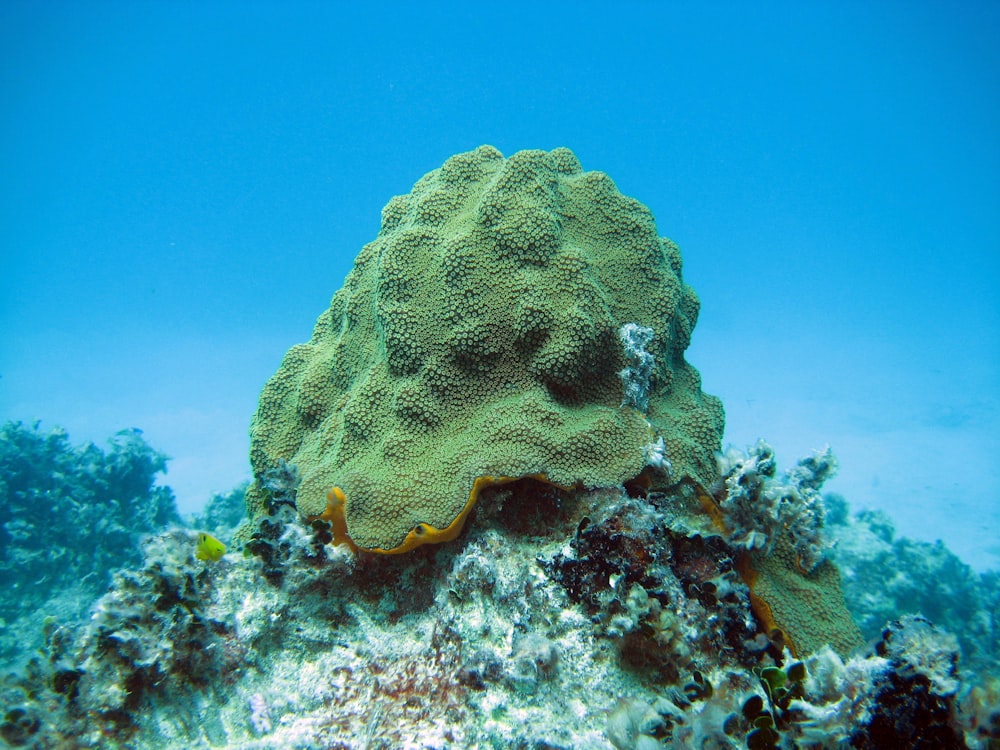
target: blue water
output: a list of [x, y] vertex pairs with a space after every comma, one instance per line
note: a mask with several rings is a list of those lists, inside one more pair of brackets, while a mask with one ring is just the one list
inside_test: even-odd
[[683, 249], [685, 279], [700, 295], [703, 309], [687, 356], [728, 410], [727, 440], [742, 446], [767, 437], [785, 466], [829, 442], [841, 460], [841, 474], [828, 485], [858, 507], [884, 508], [909, 537], [941, 539], [979, 569], [1000, 565], [1000, 509], [993, 479], [1000, 469], [1000, 56], [995, 40], [1000, 14], [997, 3], [780, 4], [686, 7], [675, 4], [384, 5], [365, 11], [335, 5], [8, 2], [0, 3], [0, 249], [0, 417], [66, 426], [74, 441], [103, 438], [133, 425], [171, 458], [167, 480], [186, 512], [249, 476], [247, 426], [261, 387], [290, 345], [305, 339], [362, 246], [376, 234], [382, 205], [451, 155], [488, 142], [504, 152], [568, 145], [587, 169], [610, 173], [622, 191], [651, 206], [660, 230]]

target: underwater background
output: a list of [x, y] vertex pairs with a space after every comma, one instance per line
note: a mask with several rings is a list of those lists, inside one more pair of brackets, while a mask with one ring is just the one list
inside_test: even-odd
[[508, 154], [520, 149], [570, 147], [587, 169], [600, 169], [652, 210], [660, 231], [678, 244], [703, 309], [688, 357], [727, 409], [726, 441], [744, 447], [763, 435], [789, 457], [830, 444], [843, 464], [830, 485], [857, 506], [884, 509], [913, 538], [944, 540], [977, 568], [997, 565], [1000, 510], [994, 483], [1000, 452], [1000, 150], [996, 3], [766, 4], [623, 4], [387, 5], [376, 10], [317, 4], [5, 3], [1, 9], [3, 116], [0, 128], [3, 346], [0, 355], [0, 416], [63, 425], [76, 440], [100, 440], [122, 428], [137, 427], [171, 458], [168, 480], [185, 512], [248, 477], [246, 426], [260, 390], [290, 342], [300, 340], [343, 280], [358, 250], [377, 233], [380, 207], [450, 155], [488, 143]]
[[[381, 713], [318, 727], [322, 707], [402, 699], [383, 688], [385, 674], [408, 682], [413, 701], [446, 687], [433, 722], [467, 728], [468, 691], [485, 696], [475, 709], [497, 725], [414, 737], [412, 747], [517, 746], [646, 748], [644, 725], [672, 715], [649, 697], [670, 683], [697, 694], [674, 743], [704, 736], [744, 702], [770, 678], [720, 689], [718, 663], [694, 672], [648, 660], [640, 634], [672, 649], [692, 634], [665, 620], [655, 594], [673, 580], [693, 603], [691, 570], [653, 571], [631, 581], [622, 568], [586, 571], [586, 581], [611, 579], [616, 599], [589, 598], [563, 544], [584, 560], [620, 522], [644, 550], [670, 541], [738, 590], [721, 546], [680, 540], [688, 532], [632, 498], [558, 500], [588, 508], [591, 538], [560, 514], [551, 536], [539, 539], [486, 503], [464, 548], [427, 553], [412, 571], [383, 560], [355, 567], [341, 547], [322, 553], [284, 516], [256, 536], [239, 564], [197, 539], [204, 530], [229, 543], [240, 521], [251, 471], [249, 425], [265, 385], [291, 345], [305, 341], [364, 247], [380, 233], [383, 205], [452, 157], [488, 144], [509, 158], [523, 149], [571, 149], [584, 170], [600, 170], [653, 214], [658, 232], [680, 246], [684, 279], [702, 303], [685, 357], [726, 411], [720, 471], [735, 477], [775, 455], [780, 472], [766, 481], [809, 499], [822, 487], [829, 543], [859, 642], [882, 639], [878, 659], [906, 650], [934, 653], [930, 692], [963, 717], [968, 747], [1000, 739], [971, 718], [998, 708], [999, 686], [973, 694], [971, 684], [996, 676], [1000, 549], [1000, 59], [997, 3], [716, 3], [385, 4], [369, 8], [317, 3], [33, 3], [0, 3], [0, 475], [5, 615], [0, 660], [28, 672], [27, 682], [4, 685], [1, 737], [11, 745], [49, 747], [74, 726], [92, 747], [107, 742], [240, 747], [396, 747], [378, 728], [427, 724], [428, 715]], [[809, 658], [809, 683], [785, 666], [781, 676], [815, 706], [833, 705], [833, 685], [866, 684], [858, 695], [885, 695], [873, 655], [852, 663], [847, 646]], [[101, 730], [74, 716], [49, 735], [19, 692], [42, 680], [65, 700], [103, 707]], [[126, 694], [202, 716], [232, 700], [233, 712], [206, 729], [129, 724], [139, 710]], [[137, 624], [125, 697], [107, 696], [124, 669], [101, 660], [100, 622]], [[295, 678], [298, 645], [322, 642], [322, 623], [336, 623], [353, 661], [315, 663]], [[584, 619], [565, 614], [582, 603], [603, 638], [656, 674], [651, 683], [610, 670]], [[560, 724], [548, 691], [603, 701], [609, 724], [574, 703], [580, 731]], [[377, 599], [379, 587], [410, 589], [433, 571], [450, 571], [422, 601]], [[372, 682], [308, 695], [309, 674], [348, 674], [351, 668]], [[503, 656], [459, 651], [488, 628], [512, 631]], [[210, 644], [214, 661], [144, 650], [166, 631], [196, 651]], [[866, 718], [846, 710], [823, 725], [816, 707], [809, 742]], [[279, 472], [255, 478], [275, 499], [295, 489], [296, 476]], [[149, 667], [169, 675], [205, 673], [162, 698]], [[736, 603], [719, 593], [715, 617], [748, 628]], [[733, 627], [734, 663], [746, 666], [752, 633]], [[171, 617], [144, 611], [142, 601], [167, 587]], [[265, 688], [269, 681], [300, 697], [303, 719]], [[255, 606], [240, 603], [262, 575], [273, 585]], [[793, 741], [786, 707], [771, 709], [783, 742]], [[429, 624], [460, 601], [465, 624]], [[358, 645], [381, 643], [400, 621], [409, 629], [398, 647]], [[503, 723], [550, 726], [530, 742]], [[965, 688], [939, 661], [960, 652]], [[829, 476], [813, 466], [828, 445], [838, 464]], [[700, 643], [684, 656], [693, 664], [720, 644]], [[377, 614], [368, 621], [350, 595], [360, 591]], [[541, 628], [537, 612], [555, 608], [565, 613]], [[29, 657], [44, 646], [48, 667], [30, 666]], [[284, 623], [293, 615], [310, 624], [292, 634]], [[419, 656], [427, 641], [434, 646], [433, 670]], [[882, 630], [902, 614], [923, 619]], [[522, 575], [538, 557], [545, 572]], [[69, 632], [92, 612], [95, 625]], [[336, 576], [354, 577], [334, 593]]]

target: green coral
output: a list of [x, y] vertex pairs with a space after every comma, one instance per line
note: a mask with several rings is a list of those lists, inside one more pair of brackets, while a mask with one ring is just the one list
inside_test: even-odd
[[[251, 427], [251, 462], [257, 479], [247, 493], [249, 516], [261, 515], [268, 502], [260, 477], [283, 460], [298, 467], [302, 478], [295, 498], [300, 513], [308, 517], [326, 512], [330, 488], [340, 487], [347, 499], [343, 511], [349, 536], [360, 548], [398, 550], [415, 529], [445, 529], [463, 515], [477, 477], [539, 475], [558, 485], [613, 486], [638, 475], [647, 463], [643, 448], [662, 437], [673, 480], [688, 476], [707, 485], [713, 478], [724, 418], [720, 400], [701, 392], [699, 374], [682, 357], [698, 314], [698, 297], [681, 279], [680, 254], [671, 241], [658, 237], [652, 214], [640, 203], [621, 194], [607, 174], [583, 171], [569, 149], [518, 152], [507, 160], [491, 146], [455, 156], [417, 182], [409, 195], [395, 197], [384, 207], [380, 235], [362, 249], [342, 288], [318, 320], [309, 343], [293, 346], [264, 388]], [[647, 350], [655, 359], [647, 414], [622, 406], [623, 386], [619, 373], [628, 363], [617, 333], [627, 322], [649, 327], [655, 335]]]
[[846, 607], [838, 570], [830, 560], [824, 560], [808, 573], [803, 570], [788, 533], [779, 533], [772, 553], [766, 556], [759, 554], [753, 556], [754, 579], [751, 586], [759, 610], [762, 604], [768, 611], [769, 617], [788, 639], [799, 657], [811, 655], [827, 644], [844, 657], [863, 644], [861, 633]]

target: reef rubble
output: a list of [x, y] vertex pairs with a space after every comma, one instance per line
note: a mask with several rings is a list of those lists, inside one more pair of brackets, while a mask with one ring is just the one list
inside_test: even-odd
[[302, 525], [290, 502], [278, 503], [258, 527], [252, 554], [229, 553], [215, 564], [195, 558], [195, 531], [175, 528], [147, 539], [142, 566], [121, 571], [86, 621], [45, 623], [45, 645], [24, 671], [4, 677], [2, 738], [19, 747], [438, 748], [886, 747], [988, 747], [995, 730], [989, 682], [965, 685], [956, 639], [921, 617], [903, 616], [867, 645], [844, 657], [826, 647], [797, 658], [778, 632], [766, 632], [750, 606], [750, 592], [735, 563], [741, 551], [716, 530], [692, 493], [632, 495], [622, 489], [564, 491], [527, 479], [485, 491], [474, 523], [451, 544], [420, 548], [405, 556], [375, 555], [332, 546], [324, 524]]

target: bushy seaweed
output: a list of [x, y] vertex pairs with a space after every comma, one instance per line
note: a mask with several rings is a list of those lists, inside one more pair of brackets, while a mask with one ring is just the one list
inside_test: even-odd
[[996, 674], [1000, 669], [1000, 577], [995, 570], [979, 573], [963, 562], [940, 541], [933, 543], [897, 537], [891, 519], [877, 510], [850, 514], [845, 499], [833, 494], [826, 496], [828, 527], [836, 544], [831, 553], [842, 573], [842, 582], [848, 607], [866, 639], [878, 638], [886, 622], [907, 614], [920, 614], [956, 636], [960, 644], [963, 671], [987, 675]]
[[124, 430], [111, 437], [105, 450], [91, 443], [73, 447], [64, 429], [42, 430], [37, 422], [29, 426], [19, 422], [6, 422], [0, 429], [0, 576], [5, 582], [0, 597], [6, 625], [0, 637], [0, 661], [8, 661], [36, 645], [38, 616], [53, 616], [67, 620], [79, 617], [108, 584], [112, 571], [140, 563], [139, 537], [180, 521], [171, 489], [155, 485], [156, 475], [166, 471], [167, 456], [149, 446], [138, 429]]

